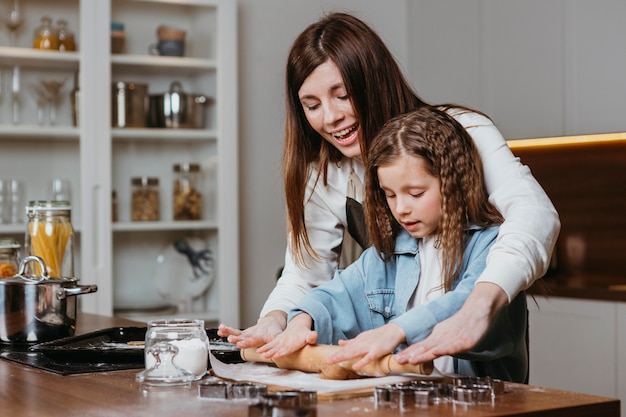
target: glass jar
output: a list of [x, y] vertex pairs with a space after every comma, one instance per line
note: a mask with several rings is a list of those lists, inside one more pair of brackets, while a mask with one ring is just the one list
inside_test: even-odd
[[118, 220], [118, 203], [117, 192], [114, 190], [112, 190], [112, 197], [111, 201], [112, 203], [111, 212], [112, 218], [112, 222], [117, 222]]
[[59, 42], [58, 31], [52, 27], [52, 19], [48, 16], [43, 16], [41, 19], [42, 24], [34, 31], [33, 44], [33, 48], [37, 49], [52, 50], [59, 50]]
[[159, 188], [159, 179], [155, 177], [144, 177], [133, 177], [131, 180], [131, 219], [134, 221], [158, 221], [160, 217]]
[[122, 53], [125, 43], [125, 39], [124, 24], [120, 22], [111, 22], [111, 41], [110, 39], [111, 45], [111, 54], [117, 54]]
[[[170, 320], [153, 320], [148, 322], [145, 340], [145, 367], [147, 371], [153, 371], [152, 375], [159, 375], [157, 371], [160, 364], [157, 360], [158, 353], [165, 351], [161, 348], [164, 344], [173, 346], [171, 358], [174, 366], [169, 369], [173, 370], [177, 367], [192, 374], [192, 379], [199, 380], [206, 374], [208, 366], [208, 349], [209, 343], [203, 320], [199, 319], [174, 319]], [[162, 375], [165, 383], [177, 375]], [[161, 370], [165, 370], [164, 366]]]
[[17, 274], [19, 265], [19, 253], [20, 245], [14, 238], [0, 238], [0, 279], [12, 277]]
[[59, 51], [75, 51], [76, 47], [73, 33], [67, 29], [67, 21], [63, 19], [59, 19], [57, 22], [58, 30], [58, 35], [59, 43], [58, 47]]
[[199, 179], [200, 165], [196, 163], [186, 163], [182, 164], [176, 164], [172, 167], [176, 175], [173, 186], [173, 214], [174, 220], [197, 220], [201, 219], [202, 202], [202, 197], [200, 192]]
[[[73, 248], [74, 232], [71, 222], [71, 207], [69, 201], [58, 200], [60, 201], [30, 201], [26, 208], [27, 220], [27, 228], [25, 236], [25, 255], [33, 255], [41, 257], [46, 265], [48, 276], [53, 277], [74, 277], [73, 262]], [[38, 270], [30, 271], [38, 276], [44, 274], [39, 269], [39, 265], [35, 263], [29, 263]]]

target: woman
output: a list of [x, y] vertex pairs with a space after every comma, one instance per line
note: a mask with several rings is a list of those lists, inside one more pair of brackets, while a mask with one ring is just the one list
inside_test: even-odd
[[[339, 344], [343, 347], [329, 359], [332, 364], [355, 359], [353, 368], [357, 371], [368, 363], [392, 352], [399, 346], [421, 340], [430, 333], [433, 327], [459, 310], [485, 267], [487, 253], [495, 242], [502, 217], [488, 200], [479, 154], [466, 130], [444, 111], [428, 106], [423, 106], [416, 111], [399, 116], [387, 123], [373, 141], [366, 157], [366, 224], [373, 244], [355, 263], [336, 273], [334, 279], [309, 291], [290, 313], [287, 329], [257, 350], [265, 357], [276, 359], [300, 349], [308, 343]], [[527, 311], [524, 292], [502, 310], [478, 349], [462, 358], [442, 357], [435, 359], [435, 366], [442, 373], [496, 378], [522, 383], [528, 380]]]
[[[286, 70], [287, 108], [283, 169], [288, 221], [288, 243], [282, 275], [267, 300], [256, 325], [242, 331], [222, 325], [218, 332], [240, 347], [261, 346], [285, 328], [288, 311], [311, 289], [331, 279], [337, 268], [345, 230], [362, 245], [368, 245], [362, 214], [359, 209], [361, 200], [360, 187], [365, 173], [361, 155], [366, 154], [371, 140], [382, 126], [393, 117], [430, 105], [421, 99], [408, 84], [393, 57], [378, 35], [364, 22], [348, 14], [333, 13], [306, 28], [295, 41], [289, 53]], [[396, 359], [413, 363], [469, 350], [483, 337], [498, 311], [545, 273], [560, 227], [558, 216], [550, 200], [527, 168], [514, 157], [502, 136], [489, 118], [477, 112], [452, 110], [457, 120], [471, 136], [480, 153], [485, 174], [485, 183], [491, 200], [505, 219], [487, 260], [487, 265], [461, 310], [449, 319], [438, 324], [428, 338], [403, 351]], [[447, 105], [451, 110], [460, 106]]]

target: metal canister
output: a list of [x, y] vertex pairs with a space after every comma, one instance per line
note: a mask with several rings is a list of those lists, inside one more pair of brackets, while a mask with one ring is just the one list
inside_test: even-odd
[[[74, 277], [73, 252], [74, 232], [71, 222], [71, 206], [69, 202], [64, 200], [54, 201], [43, 201], [38, 200], [29, 202], [26, 211], [28, 221], [25, 237], [25, 256], [33, 255], [42, 258], [47, 268], [46, 273], [51, 276], [62, 277]], [[36, 274], [43, 274], [43, 271], [30, 271]], [[35, 263], [32, 267], [39, 267]]]
[[147, 84], [119, 81], [112, 84], [112, 127], [118, 127], [122, 128], [131, 127], [147, 127], [148, 108], [149, 101]]

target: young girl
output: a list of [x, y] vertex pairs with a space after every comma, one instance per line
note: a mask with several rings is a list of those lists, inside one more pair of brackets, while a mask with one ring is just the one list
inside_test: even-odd
[[[442, 109], [423, 107], [416, 111], [391, 120], [372, 141], [366, 160], [366, 220], [373, 247], [366, 250], [356, 262], [335, 275], [334, 279], [310, 291], [289, 314], [290, 320], [284, 332], [257, 350], [269, 358], [284, 356], [311, 343], [341, 344], [342, 348], [329, 362], [335, 363], [360, 357], [354, 366], [357, 370], [369, 362], [393, 351], [400, 345], [418, 342], [430, 334], [434, 326], [459, 311], [485, 266], [487, 255], [497, 236], [502, 217], [496, 208], [489, 202], [479, 154], [466, 130]], [[442, 357], [434, 361], [440, 372], [492, 377], [527, 383], [526, 302], [522, 292], [510, 305], [502, 310], [477, 350], [462, 358]]]
[[[418, 96], [407, 82], [389, 50], [372, 28], [356, 17], [342, 13], [333, 13], [308, 26], [296, 39], [289, 54], [286, 67], [287, 107], [283, 164], [284, 185], [287, 208], [288, 242], [282, 274], [264, 306], [257, 324], [242, 331], [233, 327], [220, 326], [219, 332], [241, 348], [262, 345], [285, 329], [288, 311], [311, 289], [331, 279], [338, 266], [345, 233], [349, 233], [366, 248], [365, 224], [359, 214], [362, 197], [358, 186], [364, 179], [364, 158], [374, 134], [391, 118], [429, 105]], [[511, 152], [501, 134], [489, 118], [477, 112], [450, 106], [446, 109], [467, 131], [478, 148], [483, 166], [486, 188], [491, 200], [505, 219], [499, 231], [498, 241], [492, 246], [486, 267], [460, 312], [436, 327], [430, 337], [406, 350], [412, 354], [397, 359], [417, 363], [440, 355], [453, 354], [471, 349], [482, 338], [499, 310], [546, 272], [560, 226], [558, 216], [550, 200], [530, 172]]]

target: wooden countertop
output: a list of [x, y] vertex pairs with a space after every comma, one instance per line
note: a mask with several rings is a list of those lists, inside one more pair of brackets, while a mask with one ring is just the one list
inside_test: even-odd
[[[136, 370], [108, 372], [63, 376], [5, 360], [0, 358], [0, 409], [3, 416], [35, 417], [71, 417], [126, 416], [141, 417], [180, 416], [190, 417], [203, 416], [248, 416], [248, 405], [233, 402], [209, 400], [197, 397], [197, 388], [195, 384], [190, 388], [175, 388], [168, 392], [144, 392], [135, 380]], [[497, 397], [494, 404], [464, 406], [449, 404], [434, 405], [419, 411], [419, 415], [435, 417], [450, 416], [484, 417], [493, 416], [523, 416], [568, 417], [597, 416], [608, 417], [620, 415], [620, 400], [533, 386], [506, 383], [505, 393]], [[348, 400], [320, 401], [317, 406], [317, 416], [360, 415], [389, 417], [413, 414], [394, 410], [375, 408], [373, 396]], [[136, 326], [141, 324], [130, 320], [86, 314], [79, 314], [77, 334], [117, 326]]]

